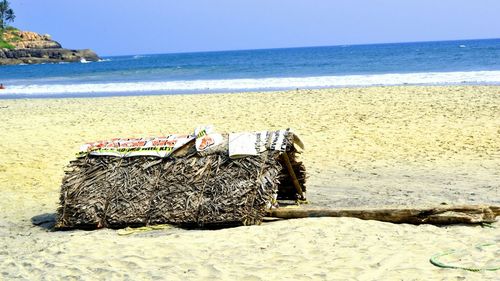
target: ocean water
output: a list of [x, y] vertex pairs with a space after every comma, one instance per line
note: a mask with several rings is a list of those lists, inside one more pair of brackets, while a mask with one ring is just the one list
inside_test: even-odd
[[0, 91], [0, 98], [100, 96], [226, 92], [232, 92], [308, 88], [342, 87], [384, 85], [429, 85], [474, 84], [500, 85], [500, 39], [489, 39], [485, 40], [473, 40], [338, 46], [211, 52], [144, 55], [105, 57], [100, 62], [5, 66], [0, 66], [0, 81], [7, 88]]

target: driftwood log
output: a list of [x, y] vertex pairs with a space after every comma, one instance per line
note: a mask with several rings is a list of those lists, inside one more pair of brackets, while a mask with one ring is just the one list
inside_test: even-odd
[[270, 217], [287, 219], [317, 217], [352, 217], [367, 220], [374, 220], [395, 223], [424, 224], [444, 225], [451, 224], [468, 224], [491, 223], [496, 221], [496, 217], [500, 215], [500, 207], [496, 206], [467, 205], [465, 206], [442, 206], [431, 208], [411, 208], [371, 209], [316, 209], [294, 208], [278, 208], [269, 210], [267, 215]]

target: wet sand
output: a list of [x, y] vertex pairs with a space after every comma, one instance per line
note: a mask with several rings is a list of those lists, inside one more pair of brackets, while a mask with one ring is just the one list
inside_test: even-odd
[[[50, 220], [57, 208], [59, 187], [65, 167], [83, 142], [116, 137], [138, 137], [190, 132], [199, 124], [213, 124], [218, 131], [233, 131], [292, 128], [300, 135], [306, 145], [302, 158], [309, 173], [308, 198], [313, 206], [349, 207], [427, 206], [441, 204], [500, 204], [500, 86], [462, 86], [446, 87], [404, 86], [252, 93], [124, 97], [77, 99], [25, 99], [0, 101], [0, 186], [2, 193], [0, 200], [0, 279], [56, 279], [67, 277], [78, 280], [109, 279], [206, 279], [210, 278], [262, 280], [290, 278], [294, 279], [363, 280], [398, 279], [408, 280], [437, 279], [454, 280], [464, 277], [472, 279], [494, 279], [495, 272], [471, 272], [433, 267], [428, 261], [431, 255], [453, 248], [473, 250], [476, 243], [500, 242], [499, 224], [494, 228], [459, 226], [444, 227], [400, 225], [346, 218], [324, 218], [274, 222], [256, 226], [207, 231], [171, 229], [121, 237], [116, 230], [53, 232], [32, 224], [31, 220]], [[499, 246], [494, 246], [476, 256], [478, 265], [498, 264]]]

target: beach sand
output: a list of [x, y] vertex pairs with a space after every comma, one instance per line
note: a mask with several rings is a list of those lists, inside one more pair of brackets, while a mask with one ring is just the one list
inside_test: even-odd
[[[306, 149], [301, 156], [309, 175], [307, 186], [310, 206], [345, 207], [367, 207], [432, 206], [440, 204], [481, 204], [500, 205], [500, 86], [403, 86], [397, 87], [348, 88], [254, 93], [150, 96], [74, 99], [34, 99], [0, 100], [0, 280], [22, 279], [41, 280], [110, 280], [195, 279], [248, 280], [295, 279], [306, 280], [463, 280], [485, 280], [499, 278], [498, 272], [473, 272], [435, 267], [428, 261], [432, 255], [451, 249], [465, 249], [461, 262], [479, 266], [500, 264], [500, 223], [493, 224], [494, 228], [475, 226], [450, 226], [446, 227], [401, 225], [347, 218], [317, 218], [271, 222], [258, 226], [240, 227], [217, 230], [186, 230], [173, 227], [167, 229], [123, 236], [116, 230], [50, 232], [46, 227], [35, 226], [32, 221], [52, 220], [59, 200], [59, 189], [65, 166], [74, 156], [81, 144], [89, 141], [121, 137], [157, 136], [172, 133], [191, 133], [198, 124], [213, 124], [219, 132], [291, 128], [303, 139]], [[475, 244], [496, 243], [482, 251], [475, 249]]]

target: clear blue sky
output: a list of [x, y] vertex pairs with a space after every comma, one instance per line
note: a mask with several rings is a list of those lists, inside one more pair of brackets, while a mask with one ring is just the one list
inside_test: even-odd
[[66, 48], [91, 48], [101, 55], [141, 54], [267, 48], [418, 41], [489, 38], [500, 38], [500, 0], [197, 0], [140, 0], [9, 0], [17, 15], [15, 26], [21, 29], [50, 34]]

